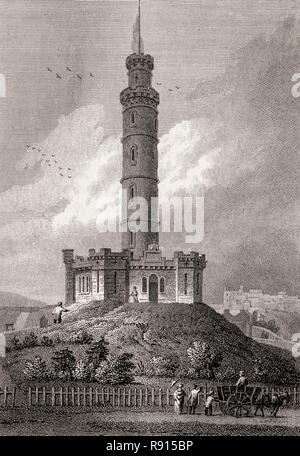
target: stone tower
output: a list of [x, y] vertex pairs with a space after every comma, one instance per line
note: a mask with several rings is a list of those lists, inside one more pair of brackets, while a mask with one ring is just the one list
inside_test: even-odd
[[[158, 139], [158, 115], [159, 93], [151, 86], [154, 61], [152, 56], [143, 54], [139, 45], [136, 53], [131, 54], [126, 60], [126, 65], [128, 72], [128, 87], [120, 93], [120, 101], [123, 107], [123, 135], [122, 139], [123, 149], [123, 164], [121, 181], [123, 192], [122, 221], [122, 249], [131, 251], [131, 258], [140, 258], [151, 244], [158, 244], [159, 239], [158, 228], [158, 217], [155, 200], [151, 202], [151, 197], [158, 197], [158, 153], [157, 149]], [[128, 224], [129, 219], [136, 220], [138, 227], [137, 231]], [[148, 203], [141, 208], [139, 204], [139, 197]], [[138, 38], [140, 43], [140, 29]]]

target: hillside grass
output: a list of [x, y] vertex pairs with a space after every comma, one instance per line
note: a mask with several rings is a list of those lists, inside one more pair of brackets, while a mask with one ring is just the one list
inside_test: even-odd
[[[39, 355], [49, 363], [53, 352], [67, 346], [73, 351], [77, 359], [85, 359], [87, 346], [68, 344], [70, 337], [80, 331], [86, 331], [92, 335], [95, 341], [104, 336], [109, 343], [111, 352], [116, 353], [129, 352], [133, 353], [135, 363], [142, 361], [144, 365], [148, 364], [153, 356], [167, 357], [177, 355], [183, 368], [187, 363], [187, 349], [196, 341], [208, 343], [214, 351], [222, 352], [223, 360], [220, 368], [223, 372], [228, 368], [232, 368], [237, 373], [242, 368], [251, 379], [256, 358], [261, 359], [265, 368], [282, 380], [282, 384], [291, 383], [291, 376], [295, 384], [297, 376], [294, 360], [289, 352], [276, 347], [260, 344], [250, 338], [246, 337], [238, 327], [232, 324], [210, 307], [204, 304], [190, 305], [174, 303], [170, 304], [128, 303], [122, 306], [110, 310], [111, 304], [103, 303], [91, 303], [82, 309], [77, 306], [65, 316], [65, 321], [60, 325], [53, 325], [47, 328], [33, 330], [40, 338], [46, 335], [54, 340], [59, 336], [60, 342], [54, 348], [46, 347], [38, 347], [10, 352], [8, 358], [9, 368], [13, 379], [17, 382], [22, 382], [22, 372], [26, 359], [32, 359], [35, 355]], [[13, 333], [21, 340], [30, 330]]]

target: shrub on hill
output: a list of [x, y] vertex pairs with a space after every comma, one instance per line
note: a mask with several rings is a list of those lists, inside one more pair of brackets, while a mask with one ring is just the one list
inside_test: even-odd
[[41, 357], [37, 356], [32, 360], [27, 360], [25, 363], [25, 367], [23, 372], [26, 379], [38, 381], [50, 379], [50, 374], [47, 368], [45, 360], [44, 362]]

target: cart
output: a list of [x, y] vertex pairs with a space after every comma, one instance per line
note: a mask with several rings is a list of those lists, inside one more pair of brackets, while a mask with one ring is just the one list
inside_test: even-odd
[[262, 387], [247, 386], [244, 391], [238, 391], [236, 386], [221, 385], [223, 386], [217, 386], [217, 398], [219, 403], [219, 407], [221, 411], [224, 415], [229, 415], [237, 417], [241, 417], [250, 416], [251, 410], [262, 390]]

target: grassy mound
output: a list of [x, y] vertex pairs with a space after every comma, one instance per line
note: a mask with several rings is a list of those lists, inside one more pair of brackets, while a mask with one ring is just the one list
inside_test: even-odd
[[[261, 344], [246, 336], [234, 325], [230, 323], [221, 315], [205, 304], [189, 305], [175, 303], [169, 304], [153, 304], [129, 303], [111, 310], [107, 303], [91, 303], [83, 308], [76, 306], [65, 316], [64, 323], [35, 331], [39, 338], [46, 335], [54, 340], [59, 339], [59, 344], [66, 344], [77, 332], [86, 331], [97, 340], [103, 336], [109, 341], [111, 349], [114, 353], [129, 352], [133, 353], [135, 362], [142, 360], [143, 364], [147, 365], [152, 357], [168, 357], [176, 355], [179, 359], [181, 367], [187, 366], [187, 349], [196, 341], [208, 343], [213, 350], [223, 354], [223, 360], [219, 370], [224, 371], [231, 369], [237, 373], [240, 369], [244, 370], [251, 380], [254, 371], [256, 359], [260, 359], [264, 368], [283, 384], [295, 383], [298, 377], [294, 360], [289, 352], [278, 348]], [[10, 355], [12, 369], [20, 371], [24, 360], [39, 354], [44, 358], [50, 357], [53, 351], [61, 347], [39, 347], [18, 351], [12, 351]], [[14, 334], [21, 339], [29, 330]], [[79, 347], [83, 356], [83, 347]]]

